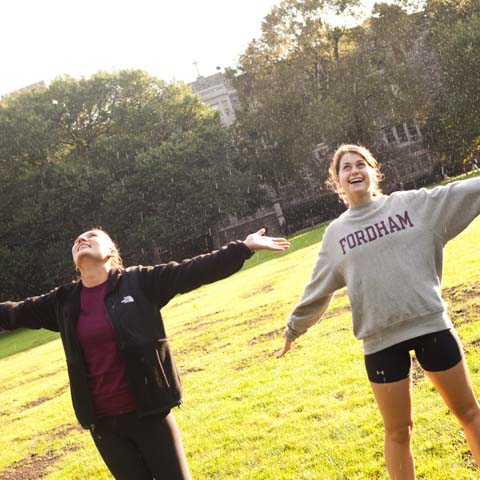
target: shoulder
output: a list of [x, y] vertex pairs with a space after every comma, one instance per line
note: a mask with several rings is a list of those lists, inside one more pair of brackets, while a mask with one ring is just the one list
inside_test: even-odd
[[343, 214], [341, 216], [331, 222], [326, 228], [323, 234], [321, 241], [321, 249], [325, 250], [331, 246], [332, 242], [335, 243], [335, 238], [336, 240], [342, 231], [343, 231], [344, 227], [343, 228], [344, 219], [342, 218]]
[[17, 302], [11, 302], [12, 304], [19, 305], [35, 304], [36, 305], [55, 305], [61, 303], [63, 303], [66, 299], [70, 298], [75, 289], [80, 287], [78, 282], [73, 282], [68, 284], [64, 284], [42, 294], [34, 295], [28, 297], [21, 301]]
[[397, 191], [390, 194], [387, 201], [392, 204], [395, 203], [409, 203], [416, 202], [420, 200], [425, 198], [429, 194], [429, 190], [425, 188], [421, 188], [415, 190]]
[[54, 298], [60, 300], [67, 298], [72, 294], [79, 290], [81, 287], [80, 280], [73, 280], [72, 282], [64, 284], [50, 291], [45, 295], [50, 295]]
[[111, 286], [118, 284], [132, 284], [141, 281], [141, 279], [145, 273], [151, 271], [154, 267], [150, 266], [136, 265], [127, 267], [121, 270], [116, 270], [112, 272], [109, 281]]

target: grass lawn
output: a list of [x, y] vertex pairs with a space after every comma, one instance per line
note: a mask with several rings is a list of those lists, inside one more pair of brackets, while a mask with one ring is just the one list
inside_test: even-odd
[[[185, 404], [174, 412], [180, 426], [193, 477], [197, 480], [225, 479], [254, 480], [295, 480], [310, 479], [367, 480], [387, 478], [383, 460], [381, 419], [374, 402], [364, 370], [361, 344], [352, 337], [348, 298], [343, 290], [337, 294], [324, 320], [296, 342], [294, 350], [282, 360], [275, 359], [274, 354], [283, 344], [282, 334], [288, 314], [298, 299], [313, 267], [324, 227], [319, 227], [292, 238], [294, 248], [287, 254], [255, 254], [242, 271], [227, 279], [175, 298], [163, 311], [165, 321], [181, 373], [185, 391]], [[0, 338], [0, 392], [0, 479], [111, 479], [88, 434], [77, 426], [71, 403], [63, 351], [59, 338], [14, 354], [3, 349], [14, 342], [26, 346], [28, 336], [39, 332], [20, 332], [18, 337], [9, 334]], [[475, 469], [461, 430], [419, 368], [414, 368], [415, 425], [413, 441], [418, 478], [427, 480], [478, 479], [480, 475]], [[446, 247], [443, 290], [453, 320], [463, 341], [477, 394], [480, 395], [480, 254], [480, 223], [480, 218]]]

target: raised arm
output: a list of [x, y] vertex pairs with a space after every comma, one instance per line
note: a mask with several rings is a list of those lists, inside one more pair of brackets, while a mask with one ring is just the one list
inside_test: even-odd
[[56, 290], [47, 294], [35, 297], [28, 298], [20, 302], [8, 302], [0, 303], [0, 328], [7, 330], [14, 330], [18, 328], [25, 328], [38, 329], [43, 328], [55, 331], [59, 331], [57, 319], [55, 312], [56, 308]]
[[289, 242], [285, 239], [266, 236], [263, 228], [257, 232], [251, 234], [243, 241], [232, 242], [216, 251], [185, 260], [179, 263], [175, 262], [149, 267], [141, 267], [140, 273], [145, 291], [148, 297], [161, 307], [178, 293], [184, 293], [204, 285], [227, 277], [238, 271], [243, 265], [246, 260], [252, 256], [254, 250], [265, 249], [279, 251], [288, 248]]
[[444, 186], [439, 186], [430, 190], [422, 189], [418, 191], [406, 192], [406, 196], [410, 196], [409, 200], [415, 204], [424, 220], [436, 234], [440, 236], [445, 243], [453, 238], [465, 229], [480, 213], [480, 176], [475, 178], [457, 181]]

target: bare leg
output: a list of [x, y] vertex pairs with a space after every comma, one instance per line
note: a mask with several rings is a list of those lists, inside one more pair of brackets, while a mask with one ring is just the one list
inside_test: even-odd
[[467, 440], [469, 446], [477, 465], [480, 465], [480, 407], [473, 391], [470, 375], [464, 357], [458, 364], [448, 370], [437, 372], [425, 372], [426, 374], [442, 397], [449, 409], [456, 417], [464, 430]]
[[393, 480], [415, 480], [414, 462], [411, 447], [411, 439], [413, 424], [411, 383], [410, 377], [396, 382], [381, 384], [371, 382], [372, 389], [382, 416], [385, 432], [385, 443], [384, 448], [385, 460], [390, 478]]

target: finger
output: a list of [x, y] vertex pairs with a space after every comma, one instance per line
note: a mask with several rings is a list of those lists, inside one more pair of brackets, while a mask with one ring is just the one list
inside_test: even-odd
[[278, 245], [284, 247], [289, 247], [290, 245], [290, 243], [288, 242], [273, 242], [274, 245]]
[[272, 244], [271, 245], [279, 249], [283, 249], [282, 250], [286, 249], [290, 247], [290, 245], [289, 243], [279, 242], [272, 242]]
[[288, 341], [288, 342], [285, 343], [282, 349], [277, 355], [277, 356], [275, 357], [280, 358], [286, 354], [291, 348], [292, 343]]
[[285, 355], [286, 352], [285, 349], [282, 349], [281, 351], [276, 354], [276, 358], [278, 359]]
[[256, 232], [258, 235], [264, 236], [266, 231], [266, 229], [264, 228], [262, 228], [260, 229]]

